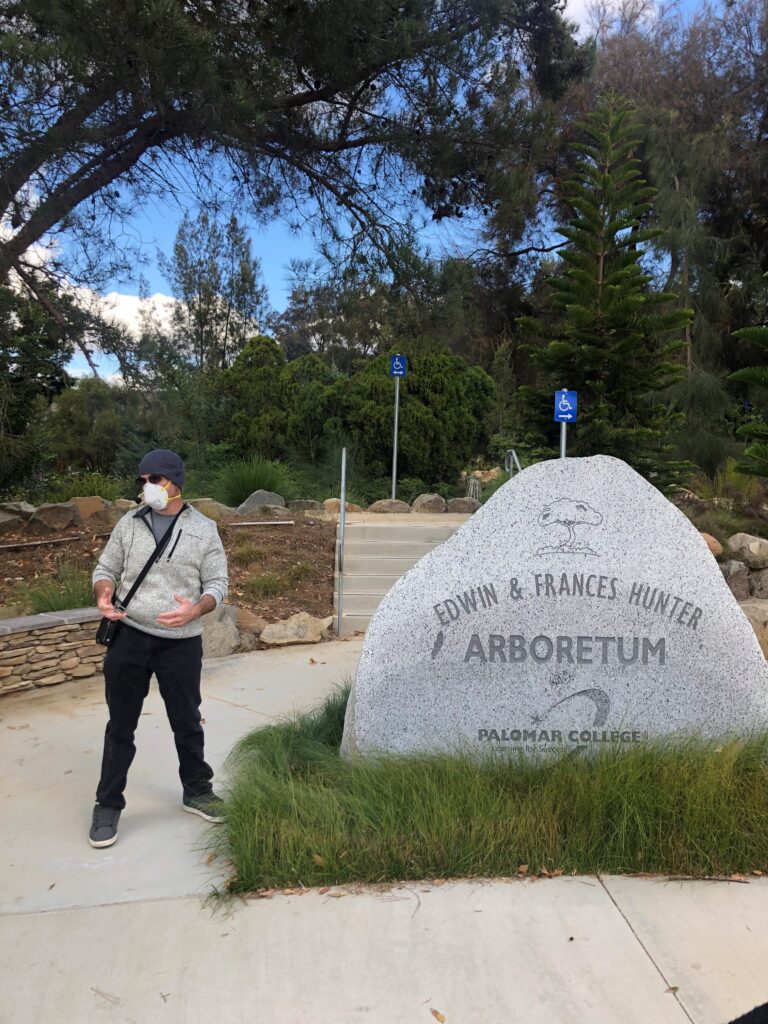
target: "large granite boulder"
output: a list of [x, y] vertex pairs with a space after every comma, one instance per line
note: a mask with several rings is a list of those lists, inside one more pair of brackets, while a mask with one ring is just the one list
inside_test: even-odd
[[258, 634], [266, 627], [267, 621], [248, 609], [238, 607], [236, 610], [236, 624], [239, 631]]
[[342, 749], [344, 755], [502, 749], [536, 757], [566, 750], [630, 746], [650, 737], [696, 734], [713, 738], [768, 729], [768, 668], [755, 634], [698, 531], [659, 491], [619, 459], [601, 456], [541, 462], [512, 477], [457, 531], [396, 582], [375, 613], [367, 633], [346, 716]]
[[421, 494], [412, 502], [412, 511], [415, 513], [436, 513], [438, 514], [446, 512], [446, 501], [441, 495], [432, 493], [433, 494]]
[[768, 569], [763, 570], [757, 570], [748, 574], [748, 578], [749, 596], [761, 599], [768, 599]]
[[405, 514], [411, 512], [411, 506], [406, 502], [396, 499], [383, 499], [375, 502], [369, 506], [368, 511], [372, 513], [387, 514]]
[[0, 510], [0, 535], [11, 532], [19, 528], [23, 522], [21, 518], [8, 512]]
[[280, 646], [293, 644], [316, 643], [322, 639], [334, 620], [332, 616], [321, 619], [301, 611], [285, 620], [267, 624], [262, 630], [259, 637], [261, 643], [271, 646]]
[[82, 525], [82, 520], [77, 506], [72, 503], [45, 503], [37, 508], [28, 521], [28, 528], [31, 533], [42, 536], [51, 535], [69, 528]]
[[734, 559], [730, 559], [720, 564], [720, 570], [729, 588], [736, 599], [740, 601], [745, 600], [750, 596], [750, 574], [747, 567], [744, 563]]
[[37, 507], [25, 501], [14, 501], [12, 502], [4, 502], [0, 503], [0, 511], [6, 512], [18, 517], [25, 521], [29, 520], [36, 510]]
[[747, 618], [756, 636], [765, 657], [768, 657], [768, 600], [751, 598], [740, 603], [740, 607]]
[[202, 638], [203, 650], [203, 658], [216, 658], [230, 655], [238, 648], [240, 639], [237, 624], [237, 611], [235, 607], [224, 604], [220, 604], [215, 610], [202, 618], [203, 630]]
[[237, 507], [236, 511], [241, 514], [249, 514], [253, 512], [257, 512], [265, 506], [285, 506], [285, 501], [283, 497], [275, 492], [259, 489], [251, 494], [248, 498]]
[[311, 512], [315, 511], [320, 512], [324, 512], [324, 504], [319, 501], [307, 499], [297, 499], [288, 501], [287, 506], [290, 511], [295, 513], [304, 512]]
[[187, 499], [189, 504], [208, 517], [217, 520], [224, 516], [230, 516], [235, 513], [235, 509], [208, 497]]
[[453, 514], [472, 514], [482, 507], [480, 502], [476, 499], [468, 497], [458, 497], [449, 500], [446, 507], [446, 512]]
[[89, 522], [89, 526], [97, 525], [107, 530], [109, 530], [116, 526], [122, 517], [132, 510], [121, 506], [116, 503], [115, 504], [101, 509], [93, 513], [90, 517]]
[[87, 496], [85, 497], [74, 497], [70, 499], [70, 503], [76, 506], [83, 520], [87, 519], [106, 508], [111, 507], [111, 502], [98, 496]]
[[[341, 508], [341, 502], [340, 498], [330, 498], [324, 500], [322, 504], [326, 513], [336, 514], [340, 512]], [[361, 506], [347, 501], [345, 505], [346, 512], [352, 512], [359, 513], [364, 511]]]
[[752, 569], [759, 569], [768, 568], [768, 540], [745, 533], [738, 533], [728, 538], [726, 544], [728, 551], [737, 559], [743, 562]]
[[716, 537], [706, 532], [701, 531], [701, 535], [708, 547], [711, 553], [716, 557], [718, 557], [723, 554], [723, 547]]

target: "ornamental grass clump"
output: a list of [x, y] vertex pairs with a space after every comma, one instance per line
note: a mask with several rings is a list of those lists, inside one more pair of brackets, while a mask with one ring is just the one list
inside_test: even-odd
[[609, 748], [588, 758], [566, 754], [536, 763], [519, 755], [384, 757], [346, 762], [338, 756], [349, 689], [338, 689], [318, 710], [254, 731], [242, 739], [230, 756], [232, 785], [224, 829], [212, 842], [233, 864], [229, 893], [265, 888], [474, 876], [511, 876], [522, 863], [532, 872], [620, 873], [651, 872], [706, 876], [768, 870], [768, 737], [764, 735], [717, 744], [691, 739], [676, 743], [660, 740], [630, 749]]

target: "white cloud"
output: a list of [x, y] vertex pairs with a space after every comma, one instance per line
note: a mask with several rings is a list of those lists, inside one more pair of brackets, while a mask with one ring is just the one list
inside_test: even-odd
[[[142, 299], [138, 296], [112, 291], [101, 297], [103, 313], [135, 332], [139, 330]], [[169, 296], [158, 292], [148, 298], [148, 303], [154, 310], [155, 314], [162, 324], [169, 323], [175, 300]]]
[[593, 0], [567, 0], [565, 12], [565, 17], [570, 21], [576, 22], [580, 28], [580, 35], [587, 33], [589, 26], [589, 9], [592, 5]]

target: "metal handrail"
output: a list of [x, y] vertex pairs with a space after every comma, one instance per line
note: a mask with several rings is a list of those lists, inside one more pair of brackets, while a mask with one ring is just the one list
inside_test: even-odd
[[345, 524], [346, 510], [346, 446], [342, 449], [341, 470], [341, 486], [338, 552], [338, 577], [337, 636], [343, 639], [343, 591]]
[[474, 477], [469, 477], [467, 481], [467, 497], [472, 498], [476, 500], [480, 500], [482, 493], [482, 485], [478, 479]]
[[522, 471], [522, 467], [518, 457], [514, 449], [508, 449], [505, 453], [505, 470], [511, 477], [513, 466], [518, 473]]

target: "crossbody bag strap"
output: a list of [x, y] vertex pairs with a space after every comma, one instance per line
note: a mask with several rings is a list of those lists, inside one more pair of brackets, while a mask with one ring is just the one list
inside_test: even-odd
[[188, 506], [184, 504], [180, 511], [175, 515], [168, 529], [160, 542], [158, 543], [140, 572], [126, 596], [123, 600], [117, 602], [115, 606], [119, 606], [121, 610], [125, 610], [153, 565], [160, 556], [167, 545], [173, 532], [174, 527], [179, 517], [185, 510]]

